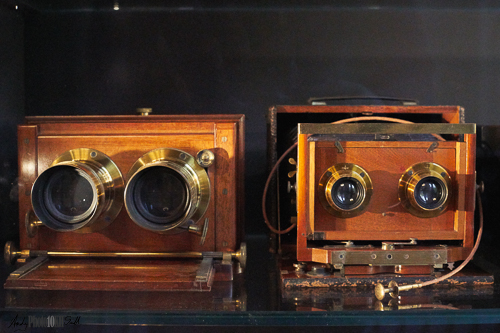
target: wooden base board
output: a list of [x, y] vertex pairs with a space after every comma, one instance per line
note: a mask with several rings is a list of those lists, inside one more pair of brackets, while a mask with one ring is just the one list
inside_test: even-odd
[[232, 280], [232, 270], [227, 267], [233, 264], [215, 263], [211, 260], [179, 260], [113, 259], [35, 258], [31, 261], [32, 267], [27, 263], [11, 274], [4, 285], [4, 289], [59, 290], [132, 291], [210, 291], [214, 280], [225, 281]]

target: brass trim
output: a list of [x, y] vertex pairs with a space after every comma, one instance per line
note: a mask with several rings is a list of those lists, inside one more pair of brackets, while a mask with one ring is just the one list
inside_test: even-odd
[[38, 231], [38, 227], [43, 225], [43, 224], [38, 218], [32, 210], [28, 210], [25, 216], [25, 223], [26, 233], [29, 238], [31, 238], [35, 237]]
[[[88, 233], [100, 230], [111, 224], [123, 207], [123, 191], [124, 183], [122, 175], [119, 169], [116, 165], [108, 156], [101, 152], [94, 149], [84, 148], [79, 148], [66, 151], [55, 159], [50, 167], [41, 173], [33, 184], [31, 195], [31, 200], [34, 212], [43, 224], [51, 229], [58, 231], [67, 232], [72, 231], [82, 233]], [[93, 198], [93, 202], [88, 210], [73, 221], [62, 221], [51, 215], [43, 203], [43, 198], [40, 197], [44, 191], [44, 187], [48, 177], [62, 169], [71, 168], [77, 171], [80, 175], [88, 180], [94, 193]]]
[[437, 123], [419, 123], [411, 124], [389, 123], [355, 123], [341, 124], [319, 123], [298, 123], [298, 134], [434, 134], [476, 134], [476, 124], [459, 124]]
[[13, 241], [7, 241], [4, 246], [4, 262], [8, 265], [13, 265], [16, 260], [20, 254], [19, 255], [19, 251], [15, 245]]
[[8, 263], [12, 263], [17, 259], [23, 256], [27, 258], [32, 257], [49, 257], [90, 258], [189, 258], [196, 259], [211, 258], [219, 260], [230, 259], [237, 260], [241, 265], [243, 269], [246, 266], [247, 256], [247, 250], [246, 243], [241, 243], [240, 248], [237, 252], [212, 252], [214, 251], [198, 252], [193, 251], [187, 252], [89, 252], [67, 251], [26, 250], [19, 251], [11, 240], [6, 243], [4, 250], [4, 260]]
[[[172, 234], [184, 231], [188, 228], [189, 224], [195, 224], [203, 217], [209, 205], [211, 193], [210, 181], [207, 172], [197, 162], [195, 158], [186, 152], [173, 148], [158, 148], [147, 153], [137, 160], [131, 168], [128, 174], [128, 182], [125, 188], [125, 207], [130, 217], [138, 226], [155, 232]], [[187, 206], [182, 217], [176, 221], [167, 224], [157, 223], [148, 220], [139, 213], [134, 203], [133, 192], [131, 189], [135, 184], [138, 175], [149, 168], [158, 166], [168, 168], [178, 173], [184, 180], [188, 190], [189, 196]]]
[[[373, 191], [373, 187], [371, 179], [368, 174], [364, 169], [357, 165], [349, 163], [339, 163], [329, 168], [325, 171], [320, 179], [318, 186], [318, 198], [323, 207], [331, 214], [340, 218], [348, 218], [360, 215], [368, 205]], [[352, 209], [346, 209], [337, 205], [332, 198], [332, 189], [336, 182], [343, 178], [353, 178], [361, 185], [362, 191], [358, 200], [358, 203]]]
[[[400, 178], [398, 191], [399, 199], [404, 208], [410, 212], [414, 216], [426, 218], [435, 217], [441, 215], [446, 209], [450, 201], [452, 192], [451, 187], [451, 178], [446, 170], [441, 166], [435, 163], [427, 162], [422, 162], [409, 167]], [[444, 184], [442, 198], [439, 204], [436, 208], [430, 209], [424, 207], [417, 202], [414, 192], [416, 186], [420, 180], [427, 178], [428, 177], [434, 177]]]

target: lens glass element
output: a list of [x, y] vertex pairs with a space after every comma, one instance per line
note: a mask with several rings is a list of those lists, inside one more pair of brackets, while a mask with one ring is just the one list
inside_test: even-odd
[[133, 195], [136, 207], [139, 213], [146, 219], [152, 222], [166, 224], [175, 222], [181, 218], [185, 213], [188, 207], [188, 190], [186, 182], [180, 174], [176, 171], [167, 167], [152, 167], [144, 170], [138, 177], [133, 190]]
[[73, 168], [62, 168], [50, 176], [47, 181], [44, 191], [44, 201], [47, 211], [55, 218], [66, 223], [74, 223], [79, 222], [90, 215], [93, 202], [94, 192], [93, 188], [89, 180], [80, 172]]
[[415, 199], [420, 206], [426, 209], [433, 209], [437, 208], [441, 205], [444, 198], [444, 185], [442, 181], [435, 177], [427, 177], [420, 180], [417, 184], [415, 188], [414, 193]]
[[332, 187], [331, 194], [333, 202], [340, 208], [346, 210], [353, 209], [357, 207], [362, 199], [363, 195], [363, 187], [357, 179], [349, 177], [344, 177], [335, 182], [335, 183]]

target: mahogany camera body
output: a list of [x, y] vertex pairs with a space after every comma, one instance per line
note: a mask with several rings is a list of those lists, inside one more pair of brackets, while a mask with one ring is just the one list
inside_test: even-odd
[[[475, 177], [475, 124], [461, 124], [463, 110], [457, 107], [382, 106], [277, 106], [273, 112], [298, 119], [296, 183], [290, 186], [296, 193], [296, 253], [298, 262], [314, 262], [328, 265], [340, 271], [339, 275], [388, 273], [407, 274], [431, 274], [434, 268], [466, 259], [472, 249], [474, 241]], [[405, 120], [413, 118], [421, 122], [415, 123]], [[356, 123], [344, 120], [353, 117]], [[317, 121], [322, 114], [324, 121]], [[316, 122], [308, 122], [312, 117]]]
[[[199, 280], [202, 267], [208, 288], [213, 279], [212, 260], [209, 265], [190, 265], [189, 257], [231, 260], [242, 241], [244, 149], [244, 115], [150, 115], [145, 116], [81, 116], [27, 117], [26, 124], [18, 127], [19, 157], [19, 200], [20, 246], [18, 262], [27, 262], [37, 253], [50, 259], [48, 264], [21, 277], [9, 277], [5, 288], [80, 289], [113, 289], [158, 290], [201, 288], [190, 280]], [[129, 271], [117, 269], [120, 265], [129, 267]], [[164, 257], [173, 258], [171, 263], [164, 262]]]

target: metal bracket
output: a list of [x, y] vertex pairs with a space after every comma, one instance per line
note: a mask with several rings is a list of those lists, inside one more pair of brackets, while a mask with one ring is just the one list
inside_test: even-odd
[[334, 276], [340, 277], [344, 277], [345, 275], [345, 266], [342, 264], [334, 264], [333, 266], [335, 271], [334, 274]]
[[429, 147], [427, 150], [427, 153], [431, 153], [435, 151], [435, 150], [438, 146], [439, 145], [438, 142], [433, 142]]
[[307, 237], [308, 240], [325, 240], [326, 236], [324, 232], [313, 232], [315, 233], [308, 234]]
[[327, 249], [325, 250], [332, 249], [342, 249], [347, 248], [366, 249], [370, 249], [374, 248], [374, 246], [370, 244], [364, 245], [355, 245], [353, 241], [347, 240], [349, 241], [342, 241], [343, 245], [329, 245], [323, 246], [323, 249]]
[[188, 227], [188, 231], [195, 234], [199, 235], [201, 237], [199, 245], [203, 245], [205, 241], [208, 229], [209, 223], [209, 218], [205, 218], [203, 225], [204, 226], [194, 225], [189, 225]]
[[340, 142], [339, 141], [335, 141], [335, 143], [334, 143], [336, 148], [337, 148], [339, 153], [343, 153], [345, 152]]
[[204, 258], [201, 263], [196, 273], [196, 281], [199, 282], [209, 282], [214, 273], [213, 260], [212, 258]]
[[423, 250], [372, 250], [368, 251], [362, 250], [347, 250], [331, 251], [331, 264], [356, 265], [375, 265], [379, 266], [414, 265], [430, 265], [443, 264], [447, 263], [447, 249], [443, 247], [431, 248]]
[[35, 237], [38, 231], [38, 227], [43, 226], [43, 224], [38, 218], [32, 210], [28, 210], [28, 211], [25, 216], [25, 224], [26, 232], [28, 237], [31, 238]]
[[382, 242], [382, 250], [394, 250], [395, 246], [404, 246], [417, 245], [417, 239], [415, 238], [410, 238], [410, 241], [408, 242]]
[[18, 269], [11, 273], [9, 278], [16, 279], [20, 278], [25, 275], [37, 268], [49, 259], [48, 257], [40, 256], [30, 261]]

